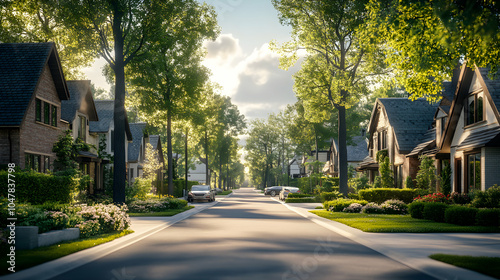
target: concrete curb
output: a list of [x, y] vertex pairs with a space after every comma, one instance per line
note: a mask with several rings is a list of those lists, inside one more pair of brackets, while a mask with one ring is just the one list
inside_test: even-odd
[[465, 280], [469, 279], [480, 280], [492, 280], [496, 279], [483, 274], [451, 265], [428, 258], [423, 258], [419, 256], [414, 256], [400, 252], [391, 248], [381, 245], [376, 242], [376, 236], [371, 233], [366, 233], [360, 230], [348, 226], [338, 222], [323, 218], [309, 212], [309, 209], [300, 208], [288, 205], [276, 199], [272, 199], [298, 214], [325, 228], [374, 250], [396, 261], [437, 279], [448, 280]]
[[[46, 263], [8, 275], [0, 277], [3, 280], [14, 280], [29, 279], [46, 280], [52, 278], [83, 265], [96, 260], [121, 249], [131, 245], [177, 223], [216, 205], [232, 194], [227, 196], [210, 204], [194, 208], [171, 217], [163, 217], [172, 219], [163, 221], [159, 221], [159, 224], [145, 231], [138, 233], [135, 232], [107, 243], [102, 244], [97, 246], [74, 253]], [[139, 220], [148, 221], [144, 217], [134, 217], [135, 220]], [[161, 217], [152, 217], [156, 219]]]

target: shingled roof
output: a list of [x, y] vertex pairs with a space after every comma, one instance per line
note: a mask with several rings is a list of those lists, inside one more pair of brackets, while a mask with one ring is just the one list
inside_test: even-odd
[[132, 123], [134, 124], [130, 124], [130, 128], [132, 135], [133, 140], [130, 144], [129, 142], [128, 151], [128, 161], [131, 162], [137, 162], [139, 157], [142, 140], [144, 135], [144, 131], [146, 127], [146, 123]]
[[360, 162], [364, 160], [364, 158], [368, 156], [368, 151], [367, 146], [366, 137], [362, 136], [354, 136], [356, 137], [352, 137], [352, 144], [347, 146], [347, 160], [350, 162]]
[[70, 93], [70, 99], [62, 101], [61, 110], [61, 118], [66, 121], [71, 123], [74, 119], [78, 110], [88, 115], [90, 121], [98, 121], [98, 117], [90, 87], [90, 80], [73, 80], [67, 82], [68, 89]]
[[393, 128], [396, 136], [396, 140], [400, 151], [405, 152], [410, 152], [418, 145], [428, 130], [432, 128], [432, 124], [434, 119], [434, 114], [439, 104], [429, 104], [425, 99], [419, 99], [412, 101], [406, 98], [381, 98], [377, 100], [384, 108], [390, 124]]
[[[496, 80], [491, 80], [488, 76], [489, 72], [490, 72], [489, 68], [478, 68], [479, 71], [490, 95], [494, 104], [495, 104], [496, 108], [496, 114], [499, 121], [500, 123], [500, 78], [494, 79]], [[499, 74], [499, 73], [495, 74], [498, 78]]]
[[[94, 101], [99, 120], [100, 121], [91, 121], [89, 124], [89, 131], [92, 133], [107, 133], [109, 130], [112, 123], [114, 119], [114, 100], [96, 100]], [[127, 118], [125, 128], [128, 141], [132, 141], [132, 136], [128, 122]]]
[[0, 113], [0, 126], [20, 126], [26, 111], [38, 84], [44, 67], [48, 64], [60, 100], [65, 100], [69, 98], [69, 93], [64, 78], [56, 48], [54, 43], [16, 43], [12, 44], [4, 43], [0, 43]]

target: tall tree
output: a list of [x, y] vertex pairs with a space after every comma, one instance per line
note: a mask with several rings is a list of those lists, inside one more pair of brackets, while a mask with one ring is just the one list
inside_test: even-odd
[[281, 23], [292, 26], [292, 40], [278, 48], [274, 42], [274, 47], [280, 54], [281, 67], [286, 69], [295, 63], [299, 57], [298, 50], [305, 49], [307, 54], [301, 69], [295, 76], [295, 90], [303, 101], [307, 111], [315, 113], [310, 115], [311, 119], [324, 119], [330, 109], [336, 109], [338, 113], [339, 161], [339, 188], [342, 193], [347, 194], [348, 188], [347, 183], [348, 175], [346, 139], [347, 141], [346, 110], [357, 102], [362, 89], [369, 75], [380, 72], [375, 48], [364, 45], [359, 36], [359, 27], [363, 24], [366, 14], [365, 6], [368, 1], [318, 0], [307, 1], [295, 0], [273, 0], [273, 5], [278, 11]]

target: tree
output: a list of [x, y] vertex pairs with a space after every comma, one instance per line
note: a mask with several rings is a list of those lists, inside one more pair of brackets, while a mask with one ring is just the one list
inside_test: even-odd
[[318, 0], [310, 1], [288, 0], [273, 0], [273, 4], [278, 11], [281, 24], [292, 25], [292, 40], [278, 48], [274, 42], [274, 47], [280, 54], [281, 67], [286, 69], [295, 63], [299, 57], [298, 50], [305, 49], [307, 53], [301, 69], [294, 77], [295, 83], [294, 87], [299, 99], [303, 100], [310, 120], [323, 120], [331, 109], [336, 109], [338, 113], [338, 119], [340, 191], [346, 195], [348, 190], [347, 179], [347, 153], [346, 142], [347, 138], [346, 115], [346, 109], [354, 105], [366, 87], [367, 77], [381, 72], [380, 61], [377, 50], [373, 45], [364, 44], [359, 35], [359, 29], [364, 22], [366, 14], [365, 5], [368, 1], [336, 1]]
[[480, 67], [491, 67], [491, 72], [496, 73], [500, 64], [500, 28], [499, 7], [495, 1], [487, 0], [457, 1], [447, 1], [443, 0], [429, 1], [409, 0], [405, 1], [393, 0], [385, 1], [370, 1], [367, 6], [369, 16], [364, 29], [364, 38], [374, 44], [383, 46], [385, 60], [392, 72], [395, 80], [408, 92], [413, 100], [420, 97], [425, 97], [432, 101], [439, 100], [443, 86], [443, 81], [450, 80], [452, 74], [458, 63], [465, 61], [470, 65], [476, 65]]
[[152, 182], [156, 180], [157, 178], [158, 170], [161, 170], [162, 166], [162, 165], [159, 160], [159, 158], [158, 151], [153, 149], [153, 147], [150, 143], [146, 143], [145, 156], [145, 161], [143, 165], [143, 170], [144, 178], [152, 181]]
[[427, 156], [420, 156], [420, 163], [419, 170], [416, 176], [416, 184], [417, 188], [429, 190], [435, 190], [436, 186], [436, 180], [439, 178], [436, 174], [436, 169], [434, 165], [434, 160]]

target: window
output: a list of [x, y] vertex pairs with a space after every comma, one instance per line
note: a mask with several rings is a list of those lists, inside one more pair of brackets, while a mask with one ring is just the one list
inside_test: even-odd
[[44, 121], [42, 121], [46, 124], [50, 124], [50, 104], [45, 102], [44, 103]]
[[85, 142], [86, 140], [86, 124], [87, 126], [86, 118], [83, 116], [79, 116], [78, 136], [78, 137]]
[[40, 99], [36, 99], [36, 114], [35, 112], [36, 117], [36, 121], [37, 121], [41, 122], [42, 118], [42, 101]]
[[44, 156], [44, 172], [48, 172], [50, 169], [50, 157], [46, 156]]
[[478, 94], [475, 94], [468, 97], [467, 102], [468, 106], [466, 108], [467, 111], [466, 116], [466, 125], [474, 124], [474, 123], [478, 122], [483, 121], [484, 117], [483, 102], [483, 97]]
[[468, 170], [468, 180], [467, 178], [468, 186], [468, 192], [470, 192], [476, 190], [481, 190], [481, 153], [478, 153], [474, 154], [470, 154], [467, 156]]
[[387, 149], [387, 130], [383, 130], [378, 133], [378, 150], [382, 150]]
[[26, 153], [25, 156], [25, 167], [26, 169], [30, 169], [39, 172], [41, 172], [41, 156], [39, 155], [32, 154]]
[[57, 127], [57, 107], [52, 105], [51, 107], [52, 111], [51, 118], [51, 125], [55, 127]]

